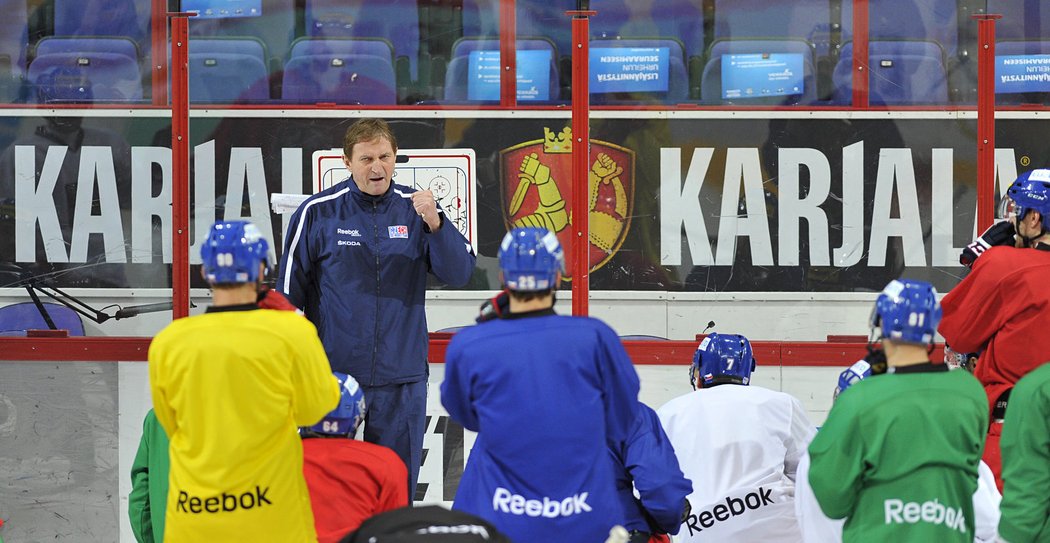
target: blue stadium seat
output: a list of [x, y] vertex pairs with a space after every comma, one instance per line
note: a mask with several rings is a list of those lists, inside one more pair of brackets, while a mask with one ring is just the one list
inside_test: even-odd
[[[446, 69], [444, 96], [444, 102], [471, 103], [484, 103], [480, 101], [471, 101], [468, 97], [469, 54], [474, 51], [498, 51], [500, 46], [499, 40], [494, 38], [465, 37], [456, 40], [452, 48], [452, 57]], [[520, 37], [516, 43], [517, 50], [541, 50], [550, 51], [551, 59], [549, 70], [548, 102], [558, 101], [560, 96], [560, 82], [557, 65], [557, 52], [553, 43], [548, 39], [542, 38]]]
[[290, 58], [311, 55], [325, 55], [358, 54], [371, 55], [386, 58], [393, 64], [394, 58], [393, 46], [386, 39], [378, 38], [335, 38], [323, 39], [300, 38], [293, 42], [290, 53]]
[[[803, 40], [789, 40], [732, 39], [715, 41], [709, 50], [701, 79], [701, 99], [704, 104], [723, 105], [733, 104], [742, 105], [807, 105], [817, 101], [817, 93], [813, 49], [809, 43]], [[803, 68], [803, 89], [801, 94], [774, 96], [755, 96], [739, 98], [723, 99], [722, 72], [722, 56], [728, 54], [802, 54]]]
[[[869, 46], [869, 105], [903, 105], [946, 104], [948, 100], [947, 78], [942, 49], [937, 43], [918, 41], [870, 41]], [[852, 42], [842, 47], [842, 54], [833, 74], [834, 90], [831, 102], [838, 104], [849, 104], [852, 100]]]
[[[24, 302], [0, 307], [0, 336], [26, 336], [28, 330], [47, 330], [49, 327], [35, 304], [31, 302]], [[84, 328], [82, 320], [79, 314], [64, 305], [47, 302], [42, 302], [45, 309], [57, 328], [68, 330], [69, 336], [84, 336]]]
[[189, 69], [189, 96], [192, 103], [260, 103], [269, 100], [269, 80], [267, 67], [259, 59], [252, 56], [233, 53], [197, 53], [191, 52], [188, 59]]
[[[996, 56], [1029, 55], [1050, 55], [1050, 41], [997, 41], [995, 52]], [[1003, 105], [1034, 104], [1050, 104], [1050, 93], [1046, 92], [1036, 93], [1005, 93], [996, 95], [996, 103]]]
[[592, 92], [590, 97], [591, 103], [596, 105], [652, 103], [672, 104], [684, 102], [688, 99], [689, 83], [685, 53], [682, 43], [675, 39], [670, 38], [644, 39], [603, 39], [593, 40], [589, 43], [591, 48], [667, 48], [669, 52], [668, 73], [668, 90], [664, 92], [643, 92], [613, 93], [605, 94]]
[[[923, 40], [937, 42], [948, 56], [956, 55], [958, 43], [958, 15], [957, 0], [869, 0], [869, 37], [870, 41], [895, 40]], [[852, 41], [852, 1], [842, 1], [842, 43]]]
[[59, 102], [134, 101], [144, 98], [138, 63], [122, 54], [114, 53], [88, 53], [56, 53], [37, 56], [29, 66], [27, 78], [31, 91], [30, 100], [42, 103]]
[[996, 39], [1011, 40], [1026, 40], [1037, 41], [1043, 39], [1050, 31], [1050, 6], [1039, 0], [987, 0], [986, 12], [1004, 16], [996, 22]]
[[137, 44], [129, 38], [120, 36], [99, 37], [52, 36], [43, 38], [36, 43], [35, 55], [39, 56], [58, 53], [63, 54], [75, 54], [81, 52], [110, 53], [123, 55], [137, 62], [140, 58], [139, 51]]
[[144, 46], [147, 36], [149, 3], [145, 3], [141, 15], [137, 9], [135, 0], [54, 0], [54, 34], [60, 36], [125, 36]]
[[265, 51], [269, 56], [264, 62], [274, 70], [278, 70], [287, 55], [290, 44], [295, 36], [296, 9], [294, 0], [262, 0], [261, 9], [263, 15], [252, 17], [213, 18], [191, 17], [189, 23], [191, 43], [198, 38], [258, 38], [265, 46]]
[[[798, 0], [790, 2], [763, 0], [714, 0], [714, 40], [731, 39], [791, 39], [804, 40], [814, 46], [817, 55], [826, 55], [830, 48], [831, 26], [831, 9], [829, 0]], [[850, 0], [843, 0], [843, 5], [850, 3]]]
[[210, 53], [215, 54], [235, 54], [255, 58], [265, 65], [268, 61], [269, 57], [265, 44], [258, 38], [252, 37], [219, 37], [215, 38], [193, 37], [189, 43], [189, 54], [196, 54]]
[[691, 0], [666, 0], [658, 2], [641, 2], [625, 0], [592, 0], [589, 7], [599, 13], [591, 19], [591, 36], [598, 39], [629, 38], [670, 38], [678, 41], [683, 45], [685, 57], [684, 63], [688, 65], [688, 57], [703, 55], [703, 39], [704, 17], [699, 3]]
[[420, 46], [418, 5], [416, 0], [384, 0], [380, 2], [364, 0], [305, 0], [305, 23], [307, 36], [321, 38], [384, 38], [392, 44], [398, 57], [407, 57], [410, 77], [414, 80], [418, 78], [418, 59]]
[[[689, 0], [663, 0], [655, 2], [643, 2], [628, 0], [591, 0], [590, 9], [597, 11], [597, 15], [591, 18], [591, 37], [600, 39], [621, 38], [674, 38], [683, 43], [687, 57], [702, 55], [704, 18], [699, 1]], [[518, 35], [542, 36], [551, 39], [561, 54], [569, 55], [571, 51], [571, 20], [564, 12], [577, 8], [574, 0], [518, 0], [516, 14]], [[495, 0], [463, 0], [463, 35], [496, 37], [499, 32], [499, 2]]]
[[304, 103], [335, 102], [339, 104], [392, 105], [397, 101], [394, 70], [388, 59], [370, 55], [343, 54], [339, 55], [309, 55], [292, 58], [285, 66], [282, 85], [282, 99], [289, 102]]

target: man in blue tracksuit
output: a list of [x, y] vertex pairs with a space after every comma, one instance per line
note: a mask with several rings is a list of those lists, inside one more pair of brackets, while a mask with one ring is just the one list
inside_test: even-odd
[[597, 319], [557, 315], [552, 308], [564, 261], [556, 235], [541, 228], [518, 228], [505, 237], [499, 251], [501, 280], [509, 292], [509, 314], [457, 332], [448, 346], [441, 400], [452, 419], [478, 434], [455, 497], [453, 508], [477, 515], [489, 521], [515, 541], [604, 542], [613, 526], [625, 524], [626, 513], [616, 487], [616, 478], [625, 469], [608, 450], [611, 445], [619, 446], [627, 440], [639, 413], [639, 379], [615, 331]]
[[315, 324], [334, 371], [352, 375], [362, 386], [370, 407], [365, 419], [364, 440], [394, 449], [409, 468], [409, 495], [413, 497], [421, 459], [425, 421], [428, 336], [424, 307], [428, 271], [450, 286], [463, 286], [471, 278], [476, 258], [467, 240], [442, 214], [430, 190], [419, 191], [392, 183], [397, 148], [396, 139], [386, 122], [378, 119], [363, 119], [353, 123], [344, 136], [344, 161], [352, 177], [307, 199], [294, 214], [285, 237], [278, 287]]

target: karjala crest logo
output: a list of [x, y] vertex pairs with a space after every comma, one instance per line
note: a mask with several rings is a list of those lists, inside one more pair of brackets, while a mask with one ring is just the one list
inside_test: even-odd
[[[571, 173], [572, 132], [570, 127], [564, 127], [559, 134], [544, 126], [544, 138], [521, 143], [501, 151], [502, 202], [507, 229], [530, 226], [545, 228], [556, 233], [565, 251], [567, 279], [571, 279], [572, 255], [570, 251], [573, 195]], [[603, 266], [619, 249], [628, 232], [634, 201], [634, 180], [635, 152], [611, 143], [591, 139], [588, 161], [591, 165], [588, 176], [589, 222], [589, 270], [594, 271]]]

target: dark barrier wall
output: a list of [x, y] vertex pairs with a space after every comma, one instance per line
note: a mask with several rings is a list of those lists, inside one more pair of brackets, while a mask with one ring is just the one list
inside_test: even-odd
[[[855, 114], [831, 112], [674, 113], [645, 111], [598, 114], [592, 121], [590, 195], [592, 290], [869, 292], [902, 275], [931, 281], [942, 291], [950, 289], [962, 275], [957, 252], [973, 238], [975, 209], [975, 120], [972, 114], [913, 112]], [[53, 272], [56, 283], [68, 286], [159, 287], [170, 285], [170, 121], [160, 112], [92, 112], [90, 116], [1, 117], [0, 146], [0, 260], [20, 263], [38, 273]], [[402, 148], [470, 148], [476, 150], [479, 253], [494, 258], [499, 241], [510, 224], [544, 224], [567, 236], [571, 198], [567, 114], [494, 112], [492, 117], [436, 118], [432, 112], [413, 118], [400, 111], [391, 121]], [[280, 112], [235, 111], [230, 117], [197, 116], [192, 120], [194, 240], [214, 218], [250, 217], [281, 241], [287, 217], [269, 212], [270, 192], [311, 192], [311, 153], [340, 146], [344, 130], [361, 112], [347, 111], [345, 117], [299, 118]], [[1047, 152], [1037, 121], [1006, 119], [997, 122], [997, 169], [1002, 189], [1018, 172], [1046, 165]], [[485, 258], [469, 289], [493, 289], [484, 268], [495, 263]]]

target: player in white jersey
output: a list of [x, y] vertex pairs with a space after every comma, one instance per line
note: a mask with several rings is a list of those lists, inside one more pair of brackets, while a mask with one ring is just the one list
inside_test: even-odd
[[678, 538], [684, 542], [796, 542], [802, 540], [793, 505], [796, 466], [815, 430], [798, 400], [788, 394], [756, 386], [748, 386], [755, 363], [749, 341], [741, 335], [710, 334], [699, 345], [690, 370], [691, 383], [700, 389], [670, 401], [658, 410], [658, 416], [674, 448], [685, 476], [693, 482], [693, 489], [688, 498], [693, 510], [682, 526]]
[[[795, 499], [796, 513], [805, 543], [842, 543], [842, 530], [846, 519], [831, 519], [824, 515], [808, 483], [810, 459], [807, 451], [800, 460], [797, 469]], [[991, 543], [996, 541], [1001, 496], [995, 484], [994, 475], [988, 465], [981, 461], [978, 467], [978, 487], [973, 496], [975, 519], [975, 543]], [[835, 399], [852, 384], [872, 375], [871, 366], [866, 360], [860, 360], [840, 374], [834, 394]], [[956, 364], [955, 368], [968, 366]]]

